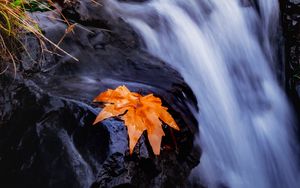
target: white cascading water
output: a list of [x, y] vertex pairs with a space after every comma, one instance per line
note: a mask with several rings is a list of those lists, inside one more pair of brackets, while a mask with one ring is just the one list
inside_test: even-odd
[[192, 181], [199, 181], [207, 187], [258, 188], [296, 188], [300, 186], [297, 158], [291, 147], [294, 141], [292, 113], [283, 92], [279, 86], [271, 67], [276, 65], [276, 60], [270, 40], [272, 34], [276, 33], [279, 10], [277, 0], [256, 0], [261, 14], [252, 6], [247, 6], [247, 0], [151, 0], [141, 3], [120, 2], [115, 0], [109, 0], [107, 3], [113, 14], [118, 14], [131, 25], [142, 38], [148, 51], [152, 54], [160, 58], [178, 70], [192, 89], [197, 98], [200, 112], [195, 114], [198, 120], [200, 129], [199, 141], [203, 151], [200, 164], [192, 174]]

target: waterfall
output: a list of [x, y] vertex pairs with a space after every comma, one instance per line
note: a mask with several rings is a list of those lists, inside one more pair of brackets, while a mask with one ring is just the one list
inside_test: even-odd
[[258, 188], [296, 188], [300, 185], [298, 166], [296, 155], [292, 147], [295, 143], [293, 129], [293, 113], [290, 109], [284, 93], [277, 82], [275, 73], [272, 68], [277, 63], [271, 40], [277, 29], [279, 9], [277, 0], [256, 0], [256, 9], [252, 0], [150, 0], [138, 3], [109, 0], [107, 2], [112, 14], [117, 14], [132, 26], [140, 36], [149, 52], [163, 60], [179, 71], [196, 95], [200, 111], [195, 113], [199, 124], [200, 134], [198, 140], [203, 150], [200, 164], [193, 172], [191, 176], [192, 181], [201, 183], [207, 187]]

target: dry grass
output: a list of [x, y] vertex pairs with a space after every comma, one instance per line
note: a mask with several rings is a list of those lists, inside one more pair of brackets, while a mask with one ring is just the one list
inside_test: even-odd
[[[16, 6], [12, 1], [6, 0], [0, 0], [0, 54], [1, 52], [0, 57], [2, 61], [7, 62], [12, 62], [14, 69], [15, 72], [16, 70], [16, 60], [17, 62], [16, 51], [17, 51], [14, 47], [14, 43], [15, 45], [18, 40], [18, 33], [20, 33], [22, 29], [27, 30], [32, 30], [30, 27], [34, 24], [31, 20], [31, 19], [26, 16], [25, 11], [20, 7], [22, 6]], [[8, 69], [9, 65], [7, 65], [5, 69], [6, 70], [1, 71], [1, 73], [3, 73]], [[36, 28], [34, 33], [39, 33]]]
[[[29, 3], [36, 2], [38, 1], [22, 0], [0, 0], [0, 61], [8, 62], [12, 63], [16, 75], [16, 64], [18, 61], [17, 52], [21, 49], [15, 48], [19, 46], [22, 50], [28, 51], [27, 50], [19, 39], [22, 34], [28, 33], [32, 33], [39, 41], [42, 49], [47, 49], [44, 51], [48, 51], [45, 44], [47, 42], [53, 45], [57, 49], [65, 54], [69, 55], [71, 57], [76, 60], [78, 60], [62, 49], [57, 45], [43, 35], [38, 26], [36, 22], [32, 19], [30, 17], [26, 12], [26, 7], [28, 8]], [[6, 65], [6, 69], [5, 67], [4, 70], [0, 70], [0, 74], [4, 73], [8, 69], [9, 65]]]

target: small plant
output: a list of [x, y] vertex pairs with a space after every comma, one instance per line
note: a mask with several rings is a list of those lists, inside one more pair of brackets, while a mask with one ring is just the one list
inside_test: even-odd
[[20, 6], [18, 5], [18, 1], [0, 0], [0, 45], [1, 59], [5, 61], [9, 61], [13, 62], [14, 68], [15, 71], [16, 69], [16, 53], [12, 50], [16, 50], [15, 49], [13, 45], [17, 42], [18, 42], [18, 34], [24, 30], [30, 31], [36, 35], [41, 35], [38, 33], [40, 33], [34, 25], [36, 24], [25, 14], [25, 13], [24, 9]]
[[[14, 48], [17, 46], [20, 46], [24, 48], [23, 50], [27, 50], [19, 39], [22, 34], [27, 33], [33, 33], [40, 42], [41, 48], [46, 48], [45, 43], [46, 41], [56, 47], [55, 48], [68, 55], [74, 59], [78, 60], [62, 49], [57, 45], [43, 35], [38, 26], [36, 22], [28, 15], [26, 11], [46, 10], [50, 10], [50, 3], [49, 6], [43, 1], [25, 0], [0, 0], [0, 54], [0, 60], [4, 60], [6, 62], [12, 62], [16, 74], [16, 63], [18, 59], [17, 56], [18, 48]], [[1, 73], [8, 69], [8, 65], [5, 70], [0, 72]]]

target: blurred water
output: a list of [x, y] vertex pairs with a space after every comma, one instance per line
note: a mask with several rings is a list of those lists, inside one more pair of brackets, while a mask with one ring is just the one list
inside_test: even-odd
[[272, 67], [277, 63], [271, 41], [277, 33], [278, 18], [279, 10], [277, 0], [256, 0], [256, 7], [259, 11], [255, 9], [251, 0], [208, 0], [151, 0], [144, 3], [128, 3], [110, 0], [108, 4], [113, 14], [118, 14], [134, 27], [143, 40], [148, 51], [168, 63], [180, 72], [197, 97], [200, 113], [194, 115], [198, 118], [200, 129], [199, 141], [203, 150], [203, 154], [200, 165], [194, 171], [191, 178], [195, 183], [200, 181], [209, 187], [258, 188], [293, 188], [300, 187], [299, 176], [295, 155], [292, 148], [294, 140], [293, 129], [293, 118], [286, 99], [276, 80]]

